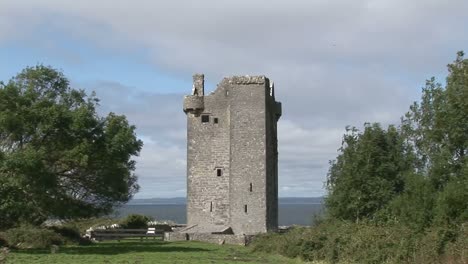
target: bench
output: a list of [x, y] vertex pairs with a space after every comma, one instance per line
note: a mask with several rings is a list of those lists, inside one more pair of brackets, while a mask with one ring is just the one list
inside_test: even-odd
[[151, 237], [154, 239], [159, 238], [164, 239], [164, 230], [157, 230], [154, 228], [149, 228], [147, 229], [110, 229], [94, 230], [90, 232], [90, 238], [98, 241], [107, 240], [116, 240], [120, 241], [121, 239], [128, 238], [140, 238], [141, 242], [145, 238]]

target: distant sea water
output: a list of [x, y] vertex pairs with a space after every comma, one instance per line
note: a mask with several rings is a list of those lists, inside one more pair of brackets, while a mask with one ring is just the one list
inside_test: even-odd
[[[186, 204], [134, 204], [127, 204], [118, 209], [115, 214], [116, 217], [123, 217], [130, 214], [141, 214], [153, 217], [156, 220], [170, 220], [180, 224], [186, 224]], [[313, 223], [314, 215], [319, 215], [323, 213], [323, 204], [319, 203], [299, 203], [283, 204], [279, 203], [279, 226], [290, 225], [310, 225]]]

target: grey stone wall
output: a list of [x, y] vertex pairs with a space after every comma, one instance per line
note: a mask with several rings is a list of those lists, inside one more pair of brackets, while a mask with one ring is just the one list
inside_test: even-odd
[[[231, 223], [234, 233], [242, 233], [247, 234], [262, 233], [267, 231], [266, 222], [266, 162], [265, 152], [266, 148], [265, 103], [265, 83], [261, 84], [233, 84], [230, 90], [231, 102], [231, 176], [230, 183]], [[252, 191], [250, 191], [250, 184], [252, 184]], [[247, 205], [247, 212], [244, 211]]]
[[212, 243], [225, 244], [246, 245], [249, 238], [244, 235], [230, 235], [216, 234], [196, 233], [192, 233], [188, 235], [188, 239], [190, 240], [208, 242]]
[[277, 229], [278, 207], [277, 154], [276, 123], [280, 115], [278, 104], [274, 98], [274, 92], [271, 90], [269, 80], [263, 76], [237, 76], [223, 79], [214, 92], [204, 96], [203, 75], [195, 75], [193, 93], [184, 100], [184, 110], [187, 114], [187, 171], [188, 197], [187, 214], [188, 226], [197, 225], [197, 230], [205, 230], [207, 234], [221, 226], [230, 226], [235, 234], [254, 234]]
[[[229, 164], [230, 158], [229, 138], [230, 134], [229, 121], [228, 101], [226, 94], [221, 89], [208, 96], [205, 96], [205, 104], [203, 113], [199, 114], [188, 114], [188, 133], [187, 137], [188, 141], [188, 200], [187, 213], [188, 225], [197, 225], [202, 227], [207, 230], [214, 229], [216, 225], [229, 225], [229, 182], [230, 168]], [[208, 122], [202, 123], [202, 117], [203, 115], [208, 116]], [[217, 176], [217, 169], [221, 170], [221, 176]], [[214, 122], [216, 117], [217, 123]]]
[[223, 244], [246, 245], [252, 241], [253, 237], [246, 235], [231, 235], [221, 234], [199, 233], [188, 233], [168, 232], [164, 232], [164, 241], [188, 241], [190, 240], [195, 241], [199, 241], [212, 243]]

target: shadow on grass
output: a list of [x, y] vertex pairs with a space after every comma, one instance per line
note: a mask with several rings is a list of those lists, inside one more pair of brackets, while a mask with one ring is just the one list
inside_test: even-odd
[[[103, 242], [85, 246], [61, 246], [58, 252], [60, 254], [87, 255], [91, 254], [102, 255], [114, 255], [130, 253], [151, 252], [193, 252], [210, 251], [210, 250], [202, 248], [184, 246], [161, 241], [144, 241], [142, 242], [126, 241], [120, 242]], [[14, 252], [25, 254], [50, 254], [50, 250], [45, 249], [41, 250], [35, 249], [24, 249], [22, 250], [14, 250]]]

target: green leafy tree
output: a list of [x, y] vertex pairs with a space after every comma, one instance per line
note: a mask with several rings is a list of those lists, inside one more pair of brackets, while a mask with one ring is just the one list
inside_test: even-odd
[[358, 220], [364, 218], [377, 218], [381, 220], [391, 220], [422, 229], [433, 224], [458, 224], [468, 221], [468, 164], [467, 160], [468, 146], [468, 60], [463, 58], [463, 52], [459, 52], [455, 61], [448, 65], [449, 73], [446, 86], [436, 83], [435, 78], [428, 80], [422, 91], [421, 101], [413, 103], [403, 118], [399, 130], [391, 126], [386, 132], [377, 125], [367, 125], [362, 133], [354, 129], [348, 129], [344, 137], [341, 152], [335, 161], [332, 161], [327, 180], [327, 186], [329, 193], [326, 203], [331, 216], [351, 220]]
[[415, 102], [410, 108], [410, 110], [402, 119], [401, 131], [408, 144], [413, 146], [416, 156], [416, 163], [419, 173], [432, 184], [433, 191], [432, 195], [435, 201], [432, 218], [434, 218], [439, 222], [447, 223], [468, 221], [468, 164], [467, 160], [468, 146], [468, 60], [463, 58], [463, 52], [459, 52], [455, 61], [448, 65], [449, 72], [445, 89], [441, 84], [436, 83], [434, 78], [427, 81], [422, 93], [422, 98], [420, 103]]
[[331, 165], [328, 174], [326, 187], [328, 191], [326, 202], [327, 210], [331, 217], [347, 220], [358, 221], [362, 219], [374, 218], [377, 212], [382, 209], [395, 197], [403, 191], [404, 183], [404, 177], [412, 168], [411, 159], [412, 154], [407, 148], [399, 132], [395, 127], [391, 126], [386, 130], [382, 129], [379, 124], [366, 124], [363, 133], [354, 128], [347, 128], [347, 133], [344, 135], [340, 152], [336, 160], [330, 162]]
[[442, 137], [443, 132], [440, 127], [435, 118], [437, 109], [440, 109], [444, 103], [444, 91], [441, 84], [435, 82], [435, 78], [426, 81], [426, 86], [422, 89], [423, 94], [421, 102], [415, 102], [410, 106], [410, 110], [402, 119], [402, 124], [401, 128], [402, 134], [408, 144], [412, 146], [415, 152], [417, 159], [415, 160], [415, 164], [419, 172], [426, 174], [429, 173], [431, 167], [436, 156], [440, 154], [441, 145], [439, 142]]
[[463, 59], [464, 53], [460, 51], [454, 63], [448, 65], [449, 75], [447, 79], [446, 94], [446, 108], [441, 110], [439, 115], [440, 123], [445, 122], [447, 144], [445, 146], [450, 154], [450, 158], [449, 162], [451, 169], [451, 173], [454, 173], [458, 177], [466, 176], [463, 170], [466, 168], [468, 151], [468, 59]]
[[143, 143], [136, 138], [135, 127], [129, 124], [125, 117], [111, 113], [101, 118], [96, 111], [98, 100], [94, 95], [88, 96], [84, 91], [71, 88], [67, 79], [62, 73], [50, 67], [38, 66], [25, 69], [7, 83], [0, 84], [0, 214], [2, 219], [0, 227], [8, 227], [22, 221], [38, 223], [49, 217], [69, 218], [91, 216], [110, 212], [114, 206], [129, 200], [138, 189], [137, 178], [134, 172], [136, 162], [130, 158], [139, 154]]

